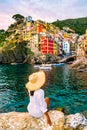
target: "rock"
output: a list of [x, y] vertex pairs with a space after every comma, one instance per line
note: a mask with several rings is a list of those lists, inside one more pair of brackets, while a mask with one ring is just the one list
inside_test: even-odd
[[45, 116], [44, 116], [40, 118], [33, 118], [33, 117], [28, 114], [30, 113], [26, 113], [12, 112], [8, 113], [0, 114], [0, 130], [64, 130], [64, 114], [62, 112], [55, 110], [51, 111], [50, 110], [49, 115], [50, 117], [52, 122], [52, 126], [50, 126], [46, 123], [46, 119]]
[[87, 117], [87, 110], [83, 111], [82, 113], [85, 117], [86, 119]]
[[70, 65], [72, 69], [73, 68], [78, 70], [76, 71], [85, 72], [83, 71], [87, 72], [87, 58], [83, 57], [81, 58], [79, 58]]
[[8, 46], [4, 47], [3, 48], [0, 52], [0, 63], [5, 64], [9, 63], [7, 64], [12, 63], [24, 63], [26, 60], [27, 59], [30, 64], [31, 58], [32, 53], [30, 51], [28, 55], [28, 48], [26, 48], [26, 43], [24, 42], [21, 43], [16, 43], [12, 44], [12, 47], [9, 43]]
[[83, 129], [83, 130], [87, 130], [87, 126], [86, 125]]
[[50, 112], [49, 110], [49, 115], [51, 119], [52, 123], [52, 126], [49, 126], [46, 122], [45, 114], [43, 117], [39, 118], [35, 118], [31, 116], [30, 115], [27, 111], [26, 113], [14, 112], [4, 113], [0, 114], [0, 130], [87, 130], [87, 120], [84, 115], [83, 115], [79, 113], [67, 115], [64, 116], [64, 113], [56, 110], [51, 110]]
[[77, 113], [75, 114], [73, 114], [66, 116], [65, 128], [71, 127], [72, 128], [77, 129], [78, 127], [78, 130], [83, 129], [82, 125], [83, 126], [86, 126], [87, 124], [87, 120], [83, 114]]

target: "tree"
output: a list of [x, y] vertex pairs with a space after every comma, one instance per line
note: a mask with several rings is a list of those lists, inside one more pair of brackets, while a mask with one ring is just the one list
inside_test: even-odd
[[18, 23], [20, 23], [24, 21], [24, 16], [23, 16], [19, 14], [16, 14], [11, 17]]
[[4, 31], [6, 30], [2, 29], [0, 30], [0, 34], [2, 34], [6, 32]]
[[5, 30], [1, 29], [0, 32], [0, 47], [2, 45], [5, 40], [6, 36]]

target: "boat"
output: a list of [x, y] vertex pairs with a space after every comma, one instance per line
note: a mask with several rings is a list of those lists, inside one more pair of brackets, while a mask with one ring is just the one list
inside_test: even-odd
[[50, 66], [40, 66], [39, 69], [46, 70], [51, 70], [53, 68]]
[[12, 61], [11, 65], [17, 65], [19, 63], [13, 62]]
[[39, 66], [39, 69], [47, 70], [51, 70], [52, 68], [52, 64], [43, 64]]
[[39, 65], [34, 65], [34, 68], [39, 68], [41, 66]]
[[34, 65], [34, 68], [42, 68], [40, 67], [44, 68], [42, 67], [46, 68], [44, 67], [48, 68], [51, 68], [52, 66], [52, 64], [42, 64], [40, 65]]
[[64, 63], [57, 63], [53, 64], [53, 66], [60, 66], [66, 64]]

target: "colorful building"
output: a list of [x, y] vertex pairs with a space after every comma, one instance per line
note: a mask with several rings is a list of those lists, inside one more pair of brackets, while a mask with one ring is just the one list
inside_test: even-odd
[[62, 48], [66, 55], [69, 54], [70, 54], [70, 44], [68, 40], [64, 40], [66, 41], [63, 41], [63, 48]]
[[48, 37], [42, 36], [41, 37], [40, 41], [40, 45], [41, 53], [44, 54], [57, 54], [57, 45], [58, 44], [54, 43], [54, 40]]
[[26, 22], [32, 22], [32, 16], [28, 16], [27, 18], [26, 16]]
[[43, 32], [43, 26], [41, 25], [37, 25], [37, 34], [41, 34], [39, 33]]

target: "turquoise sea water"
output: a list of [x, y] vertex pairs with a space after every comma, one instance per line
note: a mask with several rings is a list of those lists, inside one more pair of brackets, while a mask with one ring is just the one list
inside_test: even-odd
[[[72, 71], [69, 67], [69, 66], [65, 64], [66, 65], [60, 65], [56, 67], [55, 67], [50, 71], [46, 71], [47, 79], [47, 81], [44, 87], [43, 88], [45, 92], [45, 96], [46, 96], [50, 97], [51, 101], [50, 107], [48, 108], [53, 109], [62, 107], [64, 108], [66, 113], [71, 113], [82, 112], [86, 110], [87, 110], [87, 73], [76, 72], [75, 70]], [[20, 64], [16, 65], [0, 65], [0, 113], [7, 112], [16, 111], [21, 112], [25, 112], [27, 111], [27, 107], [29, 100], [28, 93], [25, 87], [25, 85], [28, 80], [28, 75], [38, 70], [39, 69], [35, 69], [32, 65], [24, 64]]]

